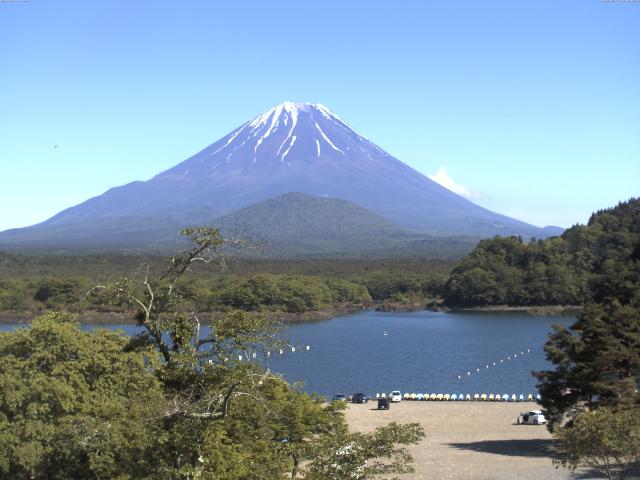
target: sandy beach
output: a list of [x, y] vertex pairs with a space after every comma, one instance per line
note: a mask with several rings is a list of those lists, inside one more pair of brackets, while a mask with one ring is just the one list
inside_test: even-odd
[[590, 478], [600, 478], [586, 472], [571, 474], [565, 468], [556, 469], [552, 463], [552, 437], [545, 426], [517, 425], [515, 421], [519, 413], [540, 408], [534, 403], [514, 403], [405, 401], [391, 405], [390, 411], [377, 411], [376, 401], [364, 405], [349, 404], [346, 413], [347, 420], [352, 429], [359, 431], [369, 431], [392, 421], [403, 423], [416, 422], [422, 425], [427, 437], [419, 444], [409, 449], [415, 460], [415, 473], [400, 477], [407, 480], [461, 480], [465, 479], [484, 480], [504, 480], [511, 479], [534, 480], [548, 480]]

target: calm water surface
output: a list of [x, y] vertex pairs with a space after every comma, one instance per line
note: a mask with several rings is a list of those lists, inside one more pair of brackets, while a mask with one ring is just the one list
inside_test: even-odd
[[[272, 370], [282, 373], [289, 382], [304, 381], [306, 391], [329, 395], [340, 393], [349, 394], [361, 391], [371, 395], [396, 389], [409, 392], [446, 393], [498, 393], [535, 394], [536, 380], [530, 375], [531, 371], [550, 367], [544, 357], [543, 346], [553, 323], [569, 325], [576, 319], [572, 317], [541, 317], [520, 313], [471, 312], [449, 313], [423, 311], [408, 313], [388, 313], [368, 311], [316, 323], [299, 324], [288, 327], [287, 336], [294, 345], [310, 345], [311, 350], [272, 356], [269, 365]], [[121, 329], [130, 334], [136, 332], [136, 327], [129, 325], [114, 325], [108, 327]], [[0, 330], [15, 329], [17, 325], [0, 325]]]

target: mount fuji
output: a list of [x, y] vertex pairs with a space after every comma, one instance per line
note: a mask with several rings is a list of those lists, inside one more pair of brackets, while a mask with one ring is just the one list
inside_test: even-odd
[[0, 248], [17, 245], [63, 249], [77, 244], [89, 248], [118, 249], [162, 244], [174, 241], [176, 231], [184, 225], [213, 224], [218, 217], [225, 216], [256, 203], [293, 192], [321, 198], [345, 200], [365, 209], [387, 221], [414, 233], [436, 236], [470, 236], [517, 235], [543, 237], [559, 234], [562, 230], [555, 227], [540, 228], [485, 209], [448, 190], [384, 151], [321, 104], [285, 102], [250, 120], [186, 160], [146, 181], [137, 181], [111, 189], [103, 194], [60, 212], [48, 220], [34, 226], [0, 232]]

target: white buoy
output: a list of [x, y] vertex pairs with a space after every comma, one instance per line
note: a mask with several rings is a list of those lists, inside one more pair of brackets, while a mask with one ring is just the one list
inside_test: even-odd
[[478, 368], [475, 370], [478, 372], [481, 370]]
[[294, 346], [291, 346], [291, 349], [292, 353], [295, 353], [296, 350]]
[[495, 366], [496, 366], [496, 362], [493, 362], [492, 365]]
[[468, 370], [467, 375], [471, 375], [470, 370], [469, 372]]
[[461, 379], [461, 375], [458, 375], [458, 379]]
[[284, 355], [282, 354], [284, 353], [282, 349], [280, 349], [279, 352], [280, 355]]
[[487, 365], [484, 367], [488, 369], [489, 367], [489, 365]]
[[310, 350], [310, 346], [308, 344], [306, 347], [307, 352], [308, 351]]
[[503, 359], [500, 359], [500, 363], [503, 363]]
[[267, 357], [270, 357], [271, 353], [272, 352], [268, 351], [266, 353]]

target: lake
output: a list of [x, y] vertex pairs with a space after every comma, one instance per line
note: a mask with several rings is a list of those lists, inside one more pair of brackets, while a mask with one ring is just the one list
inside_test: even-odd
[[[534, 316], [519, 312], [439, 312], [423, 311], [407, 313], [393, 313], [367, 311], [315, 323], [294, 324], [287, 329], [287, 336], [293, 345], [310, 346], [310, 351], [298, 348], [295, 353], [287, 352], [283, 355], [272, 355], [269, 361], [270, 370], [282, 373], [289, 382], [305, 381], [305, 390], [329, 396], [338, 393], [348, 394], [362, 392], [372, 395], [397, 389], [403, 392], [428, 393], [465, 393], [536, 394], [536, 381], [529, 372], [551, 367], [544, 357], [543, 346], [553, 323], [569, 325], [576, 320], [572, 317], [554, 317]], [[129, 333], [135, 332], [137, 327], [129, 325], [113, 325], [108, 328], [119, 328]], [[0, 331], [16, 328], [13, 324], [0, 325]]]

